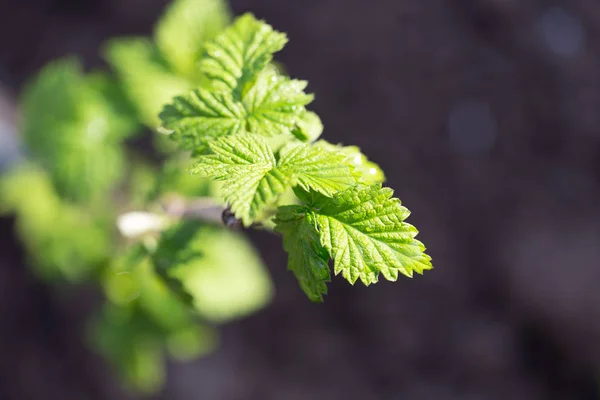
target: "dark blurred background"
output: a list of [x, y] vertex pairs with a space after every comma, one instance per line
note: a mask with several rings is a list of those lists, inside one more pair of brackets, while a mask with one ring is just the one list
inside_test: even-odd
[[[316, 98], [313, 108], [322, 116], [329, 141], [359, 145], [368, 156], [382, 166], [398, 196], [413, 212], [409, 221], [418, 227], [437, 268], [421, 277], [366, 288], [335, 278], [324, 305], [310, 304], [286, 268], [286, 257], [276, 237], [253, 233], [276, 283], [275, 303], [258, 314], [222, 328], [222, 346], [217, 353], [189, 364], [172, 364], [162, 399], [599, 399], [600, 347], [600, 24], [600, 5], [597, 0], [451, 0], [314, 0], [296, 1], [232, 0], [236, 15], [249, 10], [289, 35], [291, 42], [279, 56], [292, 76], [308, 80]], [[51, 290], [27, 272], [25, 255], [13, 233], [13, 219], [3, 218], [0, 229], [0, 399], [125, 399], [133, 397], [123, 391], [107, 366], [83, 343], [83, 327], [98, 298], [89, 287]], [[78, 53], [87, 67], [103, 65], [97, 47], [111, 35], [148, 34], [167, 0], [0, 0], [0, 157], [5, 161], [15, 151], [12, 107], [24, 81], [52, 58]]]

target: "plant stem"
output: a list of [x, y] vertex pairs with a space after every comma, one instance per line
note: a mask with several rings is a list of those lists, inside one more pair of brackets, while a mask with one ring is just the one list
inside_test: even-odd
[[169, 198], [162, 204], [165, 211], [168, 216], [184, 219], [195, 219], [207, 222], [219, 224], [224, 224], [222, 217], [225, 208], [213, 199], [209, 197], [203, 197], [188, 199], [177, 196], [173, 196]]

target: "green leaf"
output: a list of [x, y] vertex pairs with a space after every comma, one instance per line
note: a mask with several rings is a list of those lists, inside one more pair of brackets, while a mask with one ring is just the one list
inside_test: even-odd
[[175, 0], [168, 7], [162, 16], [156, 27], [154, 37], [158, 48], [175, 73], [197, 80], [198, 72], [197, 63], [203, 50], [203, 46], [205, 42], [212, 39], [228, 25], [230, 20], [230, 12], [225, 0]]
[[143, 314], [134, 308], [117, 307], [110, 303], [104, 305], [103, 309], [90, 323], [87, 334], [90, 345], [108, 361], [118, 373], [126, 385], [139, 392], [150, 393], [157, 391], [162, 385], [165, 377], [163, 352], [161, 348], [160, 335], [153, 329], [153, 325], [146, 320]]
[[139, 244], [128, 248], [122, 253], [115, 256], [110, 265], [104, 272], [103, 284], [108, 300], [117, 305], [134, 307], [138, 313], [143, 314], [143, 318], [157, 331], [170, 333], [185, 329], [193, 322], [193, 315], [188, 305], [169, 289], [161, 277], [154, 271], [150, 253], [143, 245]]
[[304, 106], [313, 100], [313, 96], [304, 93], [305, 81], [292, 80], [279, 74], [272, 68], [267, 68], [247, 93], [242, 100], [236, 100], [232, 92], [216, 91], [200, 88], [185, 96], [177, 97], [163, 109], [160, 115], [164, 128], [175, 131], [172, 136], [185, 149], [199, 153], [205, 150], [207, 142], [217, 137], [246, 133], [268, 136], [291, 133], [295, 129], [298, 118], [305, 111]]
[[275, 31], [270, 25], [258, 20], [252, 14], [246, 14], [236, 19], [233, 24], [213, 40], [205, 45], [205, 54], [200, 63], [200, 70], [212, 80], [213, 87], [232, 93], [234, 99], [239, 100], [243, 99], [262, 71], [272, 59], [274, 53], [280, 51], [288, 41], [285, 34]]
[[150, 192], [149, 201], [155, 201], [165, 195], [176, 194], [182, 197], [195, 198], [200, 197], [215, 196], [215, 183], [208, 179], [202, 179], [196, 176], [192, 175], [186, 170], [191, 160], [187, 157], [175, 157], [165, 161], [159, 172], [155, 174], [156, 180], [153, 190]]
[[278, 165], [279, 169], [287, 175], [292, 177], [293, 183], [298, 185], [305, 190], [313, 190], [323, 194], [329, 196], [356, 183], [356, 179], [350, 168], [345, 162], [345, 157], [337, 152], [330, 152], [318, 147], [304, 144], [290, 144], [281, 150]]
[[107, 313], [97, 318], [91, 330], [91, 338], [92, 344], [112, 365], [118, 373], [124, 384], [134, 391], [147, 394], [155, 393], [163, 386], [166, 377], [164, 352], [160, 342], [160, 336], [151, 332], [147, 332], [141, 326], [146, 321], [136, 315], [134, 320], [113, 317]]
[[256, 83], [247, 93], [243, 100], [244, 106], [248, 111], [246, 119], [246, 130], [250, 133], [256, 133], [268, 136], [274, 136], [280, 134], [291, 134], [305, 110], [304, 106], [312, 102], [314, 95], [303, 93], [308, 82], [300, 80], [294, 80], [279, 74], [274, 68], [268, 68], [260, 74]]
[[83, 209], [62, 200], [57, 194], [47, 173], [40, 169], [31, 165], [21, 165], [0, 176], [0, 212], [10, 212], [16, 215], [16, 229], [28, 252], [33, 269], [40, 276], [48, 280], [65, 280], [79, 282], [90, 276], [96, 269], [104, 264], [111, 251], [112, 220], [101, 214], [92, 213], [89, 208]]
[[114, 304], [123, 305], [131, 303], [138, 299], [145, 279], [147, 274], [143, 274], [143, 268], [139, 266], [147, 259], [147, 252], [144, 246], [140, 245], [136, 245], [131, 247], [124, 253], [114, 257], [109, 266], [104, 272], [103, 277], [103, 284], [107, 299]]
[[136, 245], [126, 249], [112, 260], [111, 264], [102, 274], [103, 285], [109, 301], [104, 307], [102, 314], [95, 320], [91, 335], [92, 345], [108, 359], [120, 373], [123, 379], [136, 390], [149, 393], [158, 390], [163, 383], [164, 377], [164, 354], [166, 350], [179, 359], [190, 359], [214, 350], [217, 340], [215, 331], [210, 327], [198, 324], [192, 309], [175, 294], [155, 272], [149, 258], [149, 252], [143, 245]]
[[309, 188], [325, 194], [330, 195], [355, 183], [355, 179], [349, 167], [343, 162], [344, 157], [336, 152], [327, 152], [322, 149], [304, 144], [290, 145], [282, 150], [278, 162], [264, 137], [249, 135], [236, 135], [218, 139], [208, 144], [212, 154], [199, 157], [198, 162], [190, 172], [223, 181], [222, 195], [235, 214], [247, 226], [257, 219], [261, 218], [265, 209], [275, 204], [279, 196], [291, 186], [296, 184], [304, 188]]
[[323, 125], [319, 117], [316, 113], [310, 111], [306, 111], [302, 113], [296, 121], [296, 127], [292, 131], [292, 133], [295, 137], [304, 142], [313, 142], [322, 134], [323, 130]]
[[345, 155], [348, 163], [353, 166], [355, 170], [360, 177], [360, 183], [367, 185], [378, 183], [383, 183], [386, 179], [382, 169], [375, 163], [369, 160], [361, 151], [357, 146], [350, 146], [334, 145], [323, 140], [319, 140], [315, 145], [330, 151], [338, 151]]
[[136, 115], [133, 105], [129, 100], [121, 85], [110, 75], [103, 71], [94, 71], [88, 75], [87, 79], [91, 87], [101, 95], [109, 107], [110, 115], [109, 121], [110, 129], [117, 137], [128, 138], [139, 132], [141, 127]]
[[274, 220], [276, 224], [275, 231], [283, 234], [283, 246], [289, 256], [288, 263], [288, 269], [294, 273], [299, 282], [302, 289], [311, 301], [319, 302], [323, 301], [323, 295], [327, 293], [327, 284], [330, 280], [330, 271], [328, 265], [328, 255], [326, 250], [321, 246], [318, 232], [316, 228], [314, 217], [311, 213], [306, 213], [306, 208], [299, 206], [281, 206]]
[[329, 197], [315, 191], [309, 190], [305, 190], [298, 186], [293, 187], [293, 192], [297, 199], [299, 200], [300, 204], [304, 204], [306, 206], [313, 208], [317, 207], [318, 208], [320, 204], [328, 200]]
[[134, 106], [141, 121], [150, 128], [155, 129], [160, 125], [158, 115], [164, 104], [170, 101], [174, 97], [188, 92], [191, 87], [191, 82], [184, 78], [174, 74], [151, 41], [145, 38], [121, 38], [111, 40], [104, 46], [104, 57], [115, 72], [127, 96]]
[[178, 330], [169, 334], [166, 341], [167, 349], [172, 356], [178, 360], [183, 361], [190, 361], [197, 357], [214, 351], [218, 344], [218, 339], [217, 334], [213, 328], [203, 325], [191, 324], [189, 327]]
[[199, 152], [204, 150], [208, 139], [234, 134], [244, 131], [246, 110], [244, 110], [243, 104], [234, 101], [230, 93], [224, 92], [214, 92], [203, 89], [197, 89], [187, 95], [174, 98], [172, 103], [165, 106], [159, 116], [164, 128], [175, 131], [170, 136], [178, 142], [183, 149]]
[[393, 191], [376, 184], [371, 186], [356, 186], [338, 193], [318, 206], [317, 210], [313, 211], [319, 232], [322, 245], [334, 261], [334, 271], [336, 275], [340, 273], [351, 283], [355, 283], [358, 278], [366, 285], [377, 282], [380, 272], [388, 280], [395, 281], [400, 273], [412, 277], [413, 271], [419, 273], [431, 268], [431, 258], [424, 253], [425, 246], [415, 238], [418, 232], [415, 227], [403, 221], [411, 214], [396, 198], [392, 198]]
[[213, 321], [220, 322], [244, 316], [260, 309], [270, 300], [272, 289], [270, 280], [261, 261], [254, 250], [242, 235], [222, 228], [202, 224], [196, 221], [185, 221], [162, 233], [156, 252], [153, 257], [155, 269], [171, 287], [190, 299], [195, 309], [204, 317]]
[[203, 176], [225, 181], [220, 193], [238, 218], [242, 219], [246, 226], [250, 225], [255, 218], [259, 216], [262, 210], [275, 203], [279, 195], [285, 191], [290, 177], [277, 169], [274, 155], [264, 139], [247, 135], [237, 135], [213, 141], [209, 144], [212, 154], [200, 157], [198, 163], [192, 168], [191, 172]]
[[25, 142], [34, 159], [49, 171], [53, 182], [61, 196], [79, 202], [86, 202], [94, 200], [103, 195], [115, 185], [122, 176], [124, 160], [123, 150], [120, 143], [125, 133], [115, 123], [115, 115], [111, 106], [87, 77], [83, 75], [80, 64], [74, 59], [65, 59], [50, 63], [28, 84], [21, 99], [22, 121], [21, 128]]
[[[270, 64], [274, 52], [279, 51], [287, 42], [286, 36], [273, 30], [268, 24], [257, 20], [249, 13], [235, 20], [233, 25], [206, 45], [204, 55], [200, 61], [200, 69], [210, 81], [209, 87], [202, 87], [185, 96], [176, 97], [171, 104], [166, 105], [160, 115], [164, 128], [173, 132], [172, 137], [184, 149], [200, 154], [206, 150], [207, 142], [217, 137], [243, 133], [249, 133], [270, 136], [283, 134], [288, 136], [303, 123], [302, 119], [306, 114], [304, 106], [312, 101], [313, 96], [303, 92], [307, 85], [306, 81], [292, 80], [279, 74], [276, 67]], [[313, 134], [315, 129], [315, 121], [312, 117]]]

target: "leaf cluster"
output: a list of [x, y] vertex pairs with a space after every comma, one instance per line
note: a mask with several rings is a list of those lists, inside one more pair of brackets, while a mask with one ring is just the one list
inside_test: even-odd
[[[190, 173], [221, 182], [221, 197], [238, 219], [247, 227], [273, 219], [275, 231], [283, 235], [283, 245], [289, 256], [288, 266], [297, 277], [303, 290], [312, 301], [321, 301], [330, 280], [329, 262], [333, 262], [333, 271], [354, 284], [358, 279], [366, 285], [377, 282], [380, 275], [393, 282], [401, 274], [409, 276], [431, 268], [430, 257], [426, 255], [424, 245], [415, 238], [417, 230], [405, 221], [409, 213], [393, 195], [392, 189], [381, 187], [384, 177], [380, 168], [369, 160], [355, 147], [340, 147], [319, 139], [323, 127], [317, 114], [306, 109], [315, 96], [305, 92], [308, 82], [289, 78], [272, 65], [273, 55], [284, 47], [288, 38], [251, 14], [245, 14], [206, 45], [198, 63], [199, 70], [209, 81], [185, 95], [176, 97], [160, 114], [163, 128], [172, 132], [170, 137], [183, 149], [191, 151], [195, 159]], [[292, 189], [296, 195], [298, 204], [282, 205], [282, 196]]]
[[[97, 282], [106, 294], [106, 303], [91, 324], [89, 335], [91, 343], [117, 370], [128, 384], [137, 390], [152, 391], [159, 389], [164, 378], [164, 358], [167, 354], [182, 360], [212, 351], [217, 341], [214, 325], [251, 314], [268, 303], [272, 294], [272, 285], [263, 262], [244, 235], [209, 222], [183, 220], [170, 214], [164, 204], [170, 202], [191, 202], [213, 197], [217, 189], [211, 181], [188, 175], [185, 171], [190, 156], [174, 149], [170, 141], [156, 139], [154, 152], [166, 159], [160, 167], [155, 166], [156, 155], [138, 151], [138, 144], [144, 141], [144, 127], [157, 128], [160, 108], [175, 95], [182, 94], [206, 80], [195, 66], [205, 42], [224, 29], [231, 19], [228, 8], [222, 0], [176, 0], [166, 9], [151, 38], [136, 37], [110, 39], [102, 48], [111, 71], [86, 71], [75, 57], [52, 61], [26, 84], [20, 97], [20, 131], [25, 150], [25, 159], [0, 176], [0, 212], [16, 215], [16, 228], [28, 253], [29, 264], [39, 277], [53, 283]], [[141, 215], [154, 215], [164, 222], [163, 232], [148, 232], [139, 237], [129, 238], [120, 235], [115, 224], [119, 215], [141, 209]], [[177, 241], [183, 234], [187, 241]]]
[[[130, 385], [147, 393], [161, 388], [166, 354], [183, 360], [211, 351], [218, 340], [213, 326], [253, 313], [266, 305], [272, 296], [272, 284], [261, 259], [242, 233], [208, 221], [189, 218], [179, 208], [206, 200], [230, 212], [238, 225], [271, 230], [280, 236], [289, 258], [288, 266], [311, 301], [322, 301], [333, 271], [352, 283], [375, 284], [381, 275], [389, 281], [433, 268], [415, 227], [405, 221], [410, 213], [384, 184], [384, 172], [356, 147], [333, 144], [319, 138], [324, 131], [320, 117], [308, 108], [315, 96], [307, 92], [308, 82], [288, 77], [273, 58], [288, 42], [287, 36], [249, 13], [233, 20], [223, 0], [175, 0], [165, 11], [151, 37], [112, 38], [102, 49], [111, 70], [86, 73], [75, 58], [53, 61], [26, 85], [20, 100], [22, 119], [20, 127], [28, 159], [0, 178], [0, 211], [17, 215], [17, 229], [29, 253], [33, 269], [48, 281], [98, 281], [106, 296], [106, 303], [91, 325], [90, 341], [118, 370]], [[158, 167], [131, 143], [146, 127], [154, 131], [154, 157], [165, 161]]]

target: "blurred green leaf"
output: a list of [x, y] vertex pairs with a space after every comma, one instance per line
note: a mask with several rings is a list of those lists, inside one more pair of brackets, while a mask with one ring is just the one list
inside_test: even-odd
[[187, 171], [191, 161], [188, 157], [173, 157], [164, 163], [158, 174], [154, 191], [154, 198], [156, 198], [161, 194], [175, 193], [185, 197], [204, 197], [214, 194], [215, 186], [210, 179], [203, 178], [193, 175]]
[[217, 343], [216, 333], [212, 328], [198, 323], [190, 307], [176, 296], [155, 273], [149, 259], [149, 254], [143, 245], [136, 245], [129, 248], [112, 262], [111, 266], [105, 272], [103, 282], [105, 291], [109, 300], [102, 312], [94, 321], [89, 332], [92, 345], [115, 366], [124, 380], [136, 390], [149, 393], [158, 390], [164, 382], [164, 358], [167, 351], [177, 358], [183, 360], [188, 360], [214, 350]]
[[170, 334], [167, 338], [167, 348], [171, 356], [181, 361], [187, 361], [195, 358], [203, 354], [207, 354], [215, 349], [218, 342], [218, 338], [214, 330], [204, 325], [190, 325], [189, 327], [178, 330]]
[[110, 255], [111, 247], [110, 237], [112, 226], [110, 219], [103, 215], [98, 216], [61, 200], [55, 191], [47, 174], [39, 168], [27, 164], [9, 171], [6, 175], [0, 177], [0, 211], [16, 214], [18, 232], [27, 249], [34, 268], [40, 275], [48, 279], [65, 278], [72, 281], [82, 280], [107, 260]]
[[145, 319], [143, 314], [137, 313], [135, 309], [124, 309], [109, 304], [104, 309], [101, 315], [94, 320], [89, 330], [90, 341], [94, 348], [102, 354], [117, 371], [121, 378], [136, 391], [150, 393], [157, 391], [163, 384], [165, 379], [164, 356], [160, 336], [154, 329], [152, 325]]
[[230, 12], [225, 0], [174, 0], [168, 7], [156, 26], [154, 37], [158, 48], [174, 72], [197, 81], [199, 74], [197, 64], [203, 49], [204, 42], [211, 39], [223, 30], [230, 22]]
[[110, 267], [106, 270], [103, 283], [108, 299], [115, 304], [123, 306], [128, 305], [138, 307], [153, 324], [168, 332], [188, 324], [192, 321], [192, 316], [187, 306], [174, 294], [168, 289], [160, 277], [156, 275], [152, 267], [147, 250], [141, 244], [129, 248], [125, 253], [118, 256], [113, 260]]
[[25, 143], [33, 158], [49, 171], [53, 182], [61, 196], [78, 201], [89, 201], [103, 195], [112, 188], [122, 175], [124, 160], [123, 150], [120, 144], [122, 137], [127, 135], [126, 124], [115, 119], [114, 110], [101, 93], [96, 89], [97, 83], [92, 83], [82, 72], [79, 62], [73, 58], [51, 62], [28, 84], [23, 93], [20, 104], [22, 115], [21, 128]]
[[104, 49], [105, 58], [115, 72], [125, 92], [137, 111], [139, 119], [150, 128], [155, 129], [160, 125], [158, 115], [164, 104], [169, 102], [174, 97], [188, 92], [191, 87], [192, 82], [183, 77], [177, 76], [171, 71], [169, 66], [156, 47], [149, 39], [139, 37], [135, 38], [127, 38], [113, 39], [108, 42]]
[[254, 312], [261, 308], [270, 300], [272, 289], [271, 282], [263, 264], [253, 248], [242, 235], [219, 227], [204, 225], [195, 221], [187, 221], [179, 224], [162, 234], [156, 252], [153, 257], [155, 267], [159, 274], [164, 277], [171, 287], [190, 299], [191, 303], [202, 316], [213, 321], [222, 322]]
[[152, 199], [153, 194], [157, 185], [158, 168], [143, 159], [135, 159], [130, 163], [131, 165], [127, 181], [129, 200], [129, 205], [130, 209], [144, 209]]
[[110, 115], [109, 122], [111, 126], [111, 131], [120, 137], [127, 138], [138, 133], [141, 129], [133, 104], [129, 100], [122, 86], [112, 76], [105, 72], [101, 71], [95, 71], [87, 75], [87, 79], [92, 88], [98, 92], [104, 99], [109, 107]]

